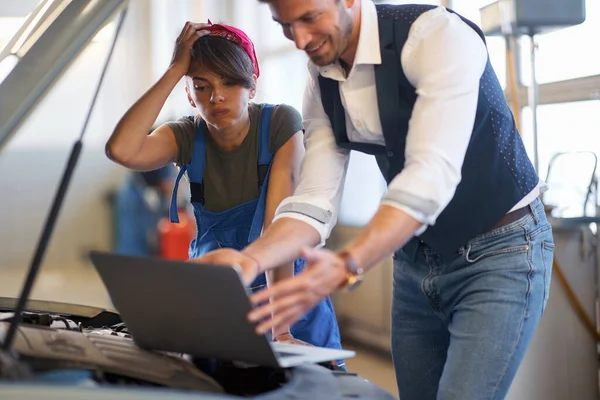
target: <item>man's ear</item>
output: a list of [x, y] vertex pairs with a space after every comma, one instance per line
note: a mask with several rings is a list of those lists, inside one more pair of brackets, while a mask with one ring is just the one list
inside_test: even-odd
[[196, 105], [192, 97], [191, 97], [189, 88], [187, 84], [186, 83], [185, 89], [188, 101], [190, 105], [194, 108], [196, 108]]

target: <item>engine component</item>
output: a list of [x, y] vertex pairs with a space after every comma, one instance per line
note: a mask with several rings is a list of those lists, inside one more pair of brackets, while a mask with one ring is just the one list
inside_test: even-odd
[[[81, 369], [94, 371], [97, 380], [101, 381], [122, 383], [127, 381], [139, 384], [157, 385], [180, 389], [195, 390], [216, 393], [224, 393], [223, 388], [213, 379], [200, 371], [190, 362], [182, 358], [155, 352], [146, 351], [136, 346], [131, 339], [119, 336], [74, 332], [75, 331], [48, 328], [40, 326], [30, 326], [22, 325], [15, 338], [14, 350], [20, 354], [22, 361], [28, 363], [35, 374], [43, 373], [58, 369]], [[0, 322], [0, 332], [8, 330], [8, 323]]]

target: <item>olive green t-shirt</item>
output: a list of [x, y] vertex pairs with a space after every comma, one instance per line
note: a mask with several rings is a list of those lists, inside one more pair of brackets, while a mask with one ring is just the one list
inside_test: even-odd
[[[238, 148], [228, 151], [218, 148], [209, 134], [204, 121], [197, 116], [184, 117], [166, 124], [173, 130], [178, 149], [176, 164], [180, 166], [191, 162], [196, 123], [204, 124], [206, 151], [205, 166], [203, 177], [205, 200], [205, 210], [212, 212], [220, 212], [257, 198], [260, 194], [258, 186], [258, 153], [259, 149], [258, 128], [260, 117], [264, 104], [249, 103], [250, 129], [245, 139]], [[297, 132], [302, 130], [302, 118], [299, 112], [289, 105], [282, 104], [274, 107], [271, 117], [269, 136], [269, 151], [275, 153]]]

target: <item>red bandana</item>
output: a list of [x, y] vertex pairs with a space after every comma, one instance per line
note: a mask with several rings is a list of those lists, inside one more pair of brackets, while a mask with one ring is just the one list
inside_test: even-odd
[[210, 31], [212, 35], [223, 37], [241, 46], [250, 58], [254, 68], [254, 71], [257, 77], [259, 76], [259, 68], [253, 44], [249, 37], [241, 30], [231, 26], [220, 24], [213, 24], [208, 19], [209, 26], [201, 29], [204, 30]]

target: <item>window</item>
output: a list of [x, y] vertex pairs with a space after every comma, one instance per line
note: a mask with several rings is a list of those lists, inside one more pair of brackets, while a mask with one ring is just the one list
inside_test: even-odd
[[[258, 38], [260, 49], [257, 48], [257, 52], [260, 51], [260, 53], [265, 54], [272, 51], [280, 51], [287, 49], [291, 51], [296, 49], [294, 43], [286, 38], [283, 33], [282, 27], [272, 19], [272, 15], [268, 5], [256, 2], [257, 4], [255, 11], [256, 17], [256, 21], [260, 21], [260, 30]], [[248, 0], [241, 0], [245, 2]]]
[[[535, 36], [538, 46], [536, 57], [536, 79], [538, 83], [546, 83], [598, 74], [600, 74], [600, 48], [595, 44], [595, 40], [600, 34], [600, 3], [596, 0], [586, 0], [586, 21], [579, 25]], [[524, 36], [521, 40], [521, 60], [522, 80], [524, 85], [528, 85], [531, 81], [530, 60], [530, 39]]]
[[0, 50], [4, 49], [4, 48], [8, 43], [24, 22], [25, 18], [13, 17], [4, 17], [0, 19]]
[[[539, 47], [536, 54], [536, 77], [539, 84], [592, 75], [600, 73], [600, 50], [593, 46], [587, 45], [588, 38], [598, 37], [600, 33], [600, 3], [596, 0], [586, 0], [586, 20], [583, 24], [535, 36]], [[505, 45], [503, 37], [488, 37], [488, 47], [492, 63], [502, 82], [504, 82], [505, 60]], [[476, 23], [480, 23], [479, 9], [484, 6], [493, 2], [493, 0], [453, 0], [452, 4], [455, 11]], [[519, 55], [522, 83], [527, 86], [531, 82], [530, 61], [530, 42], [528, 37], [523, 37], [519, 40], [521, 49]], [[543, 68], [538, 67], [543, 64]]]
[[0, 8], [0, 55], [3, 55], [0, 59], [0, 82], [2, 82], [18, 62], [18, 58], [9, 54], [9, 52], [5, 53], [4, 49], [25, 21], [40, 0], [27, 0], [19, 2], [15, 1], [9, 2], [5, 2]]
[[42, 0], [3, 0], [0, 9], [0, 51], [2, 50], [21, 26], [30, 14], [40, 2]]
[[480, 14], [479, 10], [483, 7], [494, 2], [496, 0], [451, 0], [451, 9], [479, 25], [480, 23]]
[[[97, 33], [94, 37], [73, 60], [72, 64], [68, 66], [35, 108], [25, 118], [7, 145], [7, 149], [60, 148], [75, 141], [82, 127], [90, 106], [116, 30], [117, 15], [113, 20]], [[107, 130], [102, 130], [89, 129], [86, 138], [87, 144], [93, 141], [104, 143]], [[114, 100], [104, 101], [101, 96], [93, 111], [93, 116], [101, 116], [108, 111], [107, 105], [118, 103]], [[112, 88], [121, 95], [122, 86], [116, 85], [103, 85]], [[133, 67], [131, 74], [140, 74]], [[119, 54], [116, 50], [114, 59], [118, 60]], [[114, 75], [109, 75], [108, 80], [113, 79]]]
[[264, 60], [259, 60], [261, 68], [261, 76], [258, 81], [256, 102], [285, 103], [295, 107], [298, 111], [302, 111], [302, 102], [304, 90], [308, 78], [307, 57], [304, 52], [300, 51], [294, 50], [280, 54], [272, 55]]
[[[560, 215], [565, 216], [582, 216], [582, 206], [591, 176], [594, 158], [588, 151], [600, 156], [600, 137], [597, 133], [600, 128], [600, 101], [594, 101], [578, 102], [544, 105], [538, 106], [538, 137], [539, 159], [539, 174], [542, 179], [548, 179], [550, 189], [545, 195], [545, 200], [551, 205], [561, 205]], [[530, 108], [526, 107], [523, 111], [523, 137], [528, 153], [533, 156], [532, 114]], [[552, 159], [559, 153], [569, 153], [563, 156]], [[549, 177], [548, 169], [551, 162], [553, 166]]]

